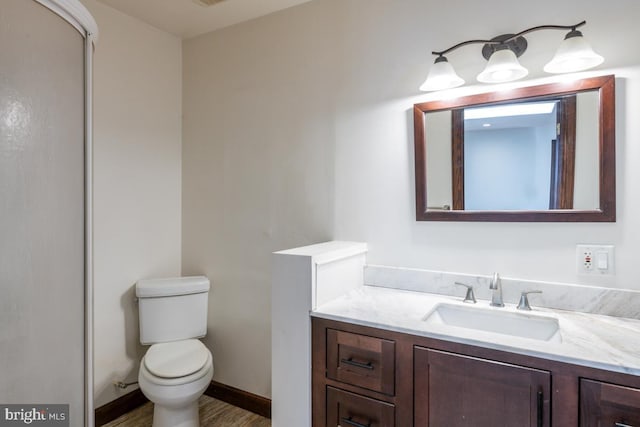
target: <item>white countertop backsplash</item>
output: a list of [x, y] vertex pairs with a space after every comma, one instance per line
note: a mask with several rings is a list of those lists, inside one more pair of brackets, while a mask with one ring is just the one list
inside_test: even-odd
[[[528, 297], [532, 307], [542, 307], [629, 318], [640, 319], [640, 291], [548, 282], [523, 280], [501, 277], [504, 301], [517, 304], [522, 291], [541, 290], [543, 294], [532, 294]], [[364, 283], [367, 285], [445, 295], [464, 296], [466, 291], [462, 286], [457, 286], [453, 282], [461, 282], [473, 286], [476, 298], [490, 300], [491, 296], [489, 285], [492, 276], [486, 276], [372, 265], [366, 265], [364, 272]]]
[[[636, 375], [640, 375], [640, 292], [583, 286], [502, 279], [505, 308], [490, 308], [489, 277], [374, 266], [366, 266], [364, 285], [318, 307], [311, 314], [317, 317], [489, 348]], [[530, 295], [530, 303], [534, 310], [530, 313], [558, 319], [562, 342], [550, 342], [424, 322], [424, 317], [440, 303], [467, 305], [461, 302], [466, 290], [462, 287], [454, 285], [455, 280], [474, 286], [478, 303], [474, 306], [494, 310], [516, 311], [515, 306], [522, 290], [543, 290], [543, 295]]]

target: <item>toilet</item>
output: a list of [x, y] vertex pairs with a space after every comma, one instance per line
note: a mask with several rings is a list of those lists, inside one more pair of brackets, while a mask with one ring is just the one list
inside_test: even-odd
[[206, 335], [207, 327], [208, 294], [210, 287], [209, 280], [204, 276], [142, 280], [136, 283], [136, 295], [139, 305], [140, 343], [150, 346], [140, 363], [138, 380], [141, 391], [154, 404], [153, 427], [199, 427], [198, 400], [210, 384], [214, 372], [211, 352], [198, 340]]

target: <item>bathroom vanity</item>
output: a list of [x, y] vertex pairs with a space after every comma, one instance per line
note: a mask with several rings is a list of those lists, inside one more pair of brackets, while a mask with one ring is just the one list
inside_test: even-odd
[[[274, 427], [299, 426], [328, 427], [468, 427], [500, 426], [609, 427], [640, 426], [640, 291], [502, 278], [501, 295], [505, 307], [490, 307], [494, 295], [491, 276], [369, 265], [366, 261], [367, 244], [355, 242], [330, 242], [275, 253], [272, 294], [272, 422]], [[531, 311], [516, 309], [522, 292], [543, 291], [529, 296]], [[466, 289], [455, 282], [473, 287], [477, 304], [464, 303]]]
[[[532, 313], [517, 313], [515, 307], [489, 308], [487, 301], [466, 305], [458, 298], [392, 289], [365, 286], [316, 309], [312, 314], [313, 427], [414, 426], [418, 427], [497, 426], [550, 426], [611, 427], [640, 426], [640, 321], [590, 314], [536, 308]], [[488, 331], [486, 325], [454, 326], [429, 322], [429, 318], [442, 307], [459, 307], [463, 310], [495, 310], [504, 329], [519, 320], [516, 316], [539, 321], [556, 320], [559, 334], [524, 337], [517, 331]]]

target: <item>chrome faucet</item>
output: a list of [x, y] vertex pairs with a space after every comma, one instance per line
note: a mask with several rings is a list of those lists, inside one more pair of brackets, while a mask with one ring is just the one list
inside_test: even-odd
[[504, 307], [504, 305], [502, 293], [502, 289], [501, 280], [497, 272], [495, 272], [491, 280], [489, 288], [493, 291], [492, 294], [491, 306], [500, 307]]

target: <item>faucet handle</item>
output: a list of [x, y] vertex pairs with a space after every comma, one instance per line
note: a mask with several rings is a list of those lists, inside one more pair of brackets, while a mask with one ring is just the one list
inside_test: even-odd
[[522, 310], [526, 310], [528, 311], [532, 310], [528, 300], [528, 294], [535, 293], [540, 294], [543, 292], [539, 290], [535, 290], [533, 291], [523, 291], [521, 294], [520, 300], [517, 309]]
[[477, 302], [474, 294], [474, 290], [473, 286], [458, 282], [454, 282], [455, 285], [463, 286], [467, 288], [466, 296], [465, 297], [463, 301], [463, 302], [467, 303], [471, 303], [475, 304]]

